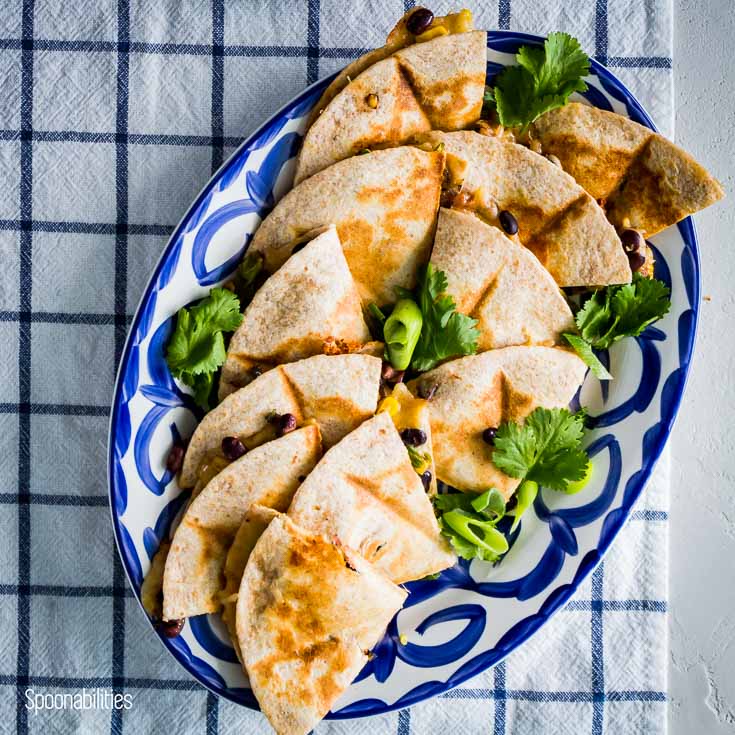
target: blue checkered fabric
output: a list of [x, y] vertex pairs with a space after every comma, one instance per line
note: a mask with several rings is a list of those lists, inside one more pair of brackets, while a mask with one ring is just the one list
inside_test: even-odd
[[[409, 3], [398, 0], [347, 3], [342, 0], [233, 1], [217, 0], [6, 0], [0, 4], [0, 539], [0, 731], [25, 733], [263, 733], [269, 730], [261, 715], [219, 700], [187, 677], [155, 639], [130, 592], [117, 556], [110, 528], [105, 470], [108, 412], [116, 367], [132, 312], [168, 236], [199, 189], [251, 130], [306, 85], [335, 70], [380, 40]], [[666, 621], [667, 465], [664, 460], [641, 505], [603, 565], [541, 633], [495, 669], [430, 702], [374, 719], [321, 724], [318, 733], [655, 733], [666, 729]], [[671, 9], [668, 0], [503, 0], [474, 4], [477, 26], [543, 33], [557, 29], [574, 33], [588, 50], [614, 70], [648, 108], [663, 130], [671, 134]], [[131, 709], [30, 710], [25, 693], [76, 693], [84, 687], [132, 695]], [[437, 12], [451, 9], [443, 0], [433, 5]]]

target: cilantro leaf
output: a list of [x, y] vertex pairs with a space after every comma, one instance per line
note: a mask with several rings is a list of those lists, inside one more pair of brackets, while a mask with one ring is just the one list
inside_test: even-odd
[[584, 92], [588, 87], [582, 78], [589, 73], [590, 60], [582, 49], [577, 39], [565, 33], [555, 32], [549, 34], [542, 48], [530, 46], [524, 46], [519, 49], [516, 58], [519, 64], [530, 73], [535, 82], [537, 95], [541, 97], [558, 95], [567, 98], [574, 91]]
[[573, 91], [583, 92], [588, 88], [583, 78], [589, 71], [590, 62], [577, 40], [565, 33], [550, 33], [542, 48], [533, 46], [522, 46], [516, 55], [519, 66], [506, 67], [496, 78], [492, 95], [485, 93], [484, 100], [488, 105], [495, 104], [500, 122], [507, 127], [526, 127], [545, 112], [565, 105]]
[[224, 288], [213, 288], [207, 297], [194, 306], [180, 309], [177, 315], [176, 325], [168, 345], [166, 358], [171, 374], [193, 389], [195, 400], [202, 408], [208, 409], [210, 395], [214, 380], [214, 374], [224, 362], [226, 355], [223, 332], [233, 332], [242, 321], [239, 302], [236, 295]]
[[564, 333], [563, 336], [576, 352], [577, 354], [591, 370], [594, 375], [600, 380], [611, 380], [614, 378], [595, 354], [591, 345], [578, 335], [568, 333]]
[[496, 433], [493, 461], [499, 469], [512, 477], [533, 481], [555, 490], [565, 491], [569, 482], [581, 480], [584, 475], [589, 461], [586, 452], [580, 448], [584, 427], [584, 418], [579, 414], [573, 414], [566, 409], [549, 409], [538, 407], [526, 419], [523, 425], [512, 422], [501, 424]]
[[582, 338], [592, 346], [599, 349], [606, 349], [615, 342], [627, 336], [638, 336], [645, 328], [668, 312], [671, 306], [669, 288], [659, 280], [646, 278], [636, 273], [631, 284], [609, 286], [605, 289], [596, 291], [585, 303], [576, 316], [576, 322]]
[[446, 276], [443, 271], [436, 270], [429, 263], [421, 275], [417, 289], [417, 301], [423, 316], [423, 323], [420, 336], [412, 357], [411, 366], [414, 370], [422, 372], [432, 369], [440, 362], [451, 357], [461, 356], [476, 353], [479, 333], [476, 327], [477, 321], [456, 311], [456, 306], [452, 297], [444, 293], [448, 285]]

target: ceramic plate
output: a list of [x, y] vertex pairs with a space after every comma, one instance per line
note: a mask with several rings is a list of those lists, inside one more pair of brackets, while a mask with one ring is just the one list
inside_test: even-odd
[[[434, 580], [409, 584], [410, 595], [362, 673], [337, 702], [330, 718], [365, 716], [401, 708], [447, 690], [501, 660], [540, 629], [598, 563], [632, 510], [668, 437], [682, 396], [692, 351], [699, 303], [699, 262], [694, 228], [688, 219], [652, 238], [657, 276], [672, 287], [671, 313], [637, 338], [617, 343], [605, 357], [616, 379], [602, 384], [589, 374], [577, 400], [589, 408], [588, 450], [594, 461], [593, 480], [583, 492], [573, 496], [542, 490], [501, 565], [463, 561]], [[187, 498], [164, 465], [172, 440], [190, 436], [199, 416], [190, 397], [173, 381], [163, 356], [176, 311], [229, 278], [262, 218], [290, 187], [295, 160], [308, 114], [331, 79], [322, 80], [303, 92], [254, 133], [207, 184], [173, 234], [153, 274], [136, 313], [123, 354], [112, 407], [109, 450], [109, 484], [113, 526], [122, 562], [137, 597], [152, 556]], [[192, 617], [179, 638], [161, 639], [182, 667], [213, 692], [250, 707], [257, 706], [218, 615]], [[619, 113], [653, 129], [653, 123], [639, 103], [609, 71], [593, 61], [586, 98], [593, 105]], [[541, 42], [538, 37], [499, 31], [488, 33], [488, 76], [507, 65], [520, 45]]]

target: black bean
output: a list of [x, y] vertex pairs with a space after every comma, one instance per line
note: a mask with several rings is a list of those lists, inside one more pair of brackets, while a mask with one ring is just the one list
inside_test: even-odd
[[166, 469], [175, 474], [178, 473], [182, 466], [184, 455], [184, 449], [182, 445], [178, 444], [174, 444], [169, 452], [166, 463]]
[[427, 436], [425, 432], [418, 428], [408, 428], [401, 431], [400, 434], [402, 440], [406, 445], [414, 447], [424, 445], [427, 440]]
[[278, 416], [276, 423], [277, 435], [281, 437], [293, 431], [297, 428], [297, 421], [295, 416], [289, 412]]
[[231, 436], [223, 438], [221, 445], [224, 456], [228, 459], [233, 461], [239, 458], [245, 454], [247, 450], [243, 443], [236, 437]]
[[381, 376], [384, 381], [391, 383], [395, 383], [402, 382], [405, 374], [405, 370], [400, 371], [396, 369], [388, 362], [383, 362]]
[[440, 198], [440, 205], [445, 208], [451, 208], [454, 202], [455, 197], [456, 197], [460, 190], [458, 187], [452, 187], [447, 189], [442, 190]]
[[418, 387], [418, 393], [420, 398], [431, 401], [434, 396], [438, 388], [438, 384], [434, 383], [430, 383], [425, 381], [420, 383]]
[[626, 229], [621, 233], [620, 238], [625, 250], [629, 253], [640, 251], [645, 249], [645, 240], [639, 231], [634, 229]]
[[644, 255], [637, 251], [633, 251], [628, 253], [628, 257], [631, 269], [634, 273], [638, 271], [645, 265], [646, 259]]
[[429, 491], [431, 485], [432, 479], [432, 473], [428, 470], [421, 474], [421, 479], [424, 487], [427, 492]]
[[181, 632], [185, 624], [185, 618], [177, 619], [166, 621], [160, 621], [157, 625], [159, 631], [167, 638], [176, 638]]
[[426, 8], [420, 7], [415, 9], [408, 18], [406, 22], [406, 26], [409, 32], [414, 35], [419, 35], [428, 29], [434, 19], [433, 12]]
[[514, 215], [509, 210], [502, 210], [498, 215], [500, 224], [506, 233], [510, 235], [515, 235], [518, 231], [518, 223]]
[[263, 369], [259, 366], [256, 365], [249, 369], [248, 373], [252, 381], [259, 377], [263, 374]]
[[487, 427], [482, 433], [482, 437], [484, 442], [491, 446], [495, 445], [494, 444], [497, 431], [496, 427]]

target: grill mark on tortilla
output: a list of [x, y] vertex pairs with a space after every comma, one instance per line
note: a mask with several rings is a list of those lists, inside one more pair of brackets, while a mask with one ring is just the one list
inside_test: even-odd
[[590, 196], [587, 192], [582, 191], [578, 196], [561, 209], [538, 230], [528, 241], [523, 243], [526, 247], [532, 251], [543, 265], [546, 266], [549, 248], [547, 243], [549, 238], [549, 234], [554, 232], [566, 218], [572, 215], [577, 210], [581, 210], [587, 203]]

